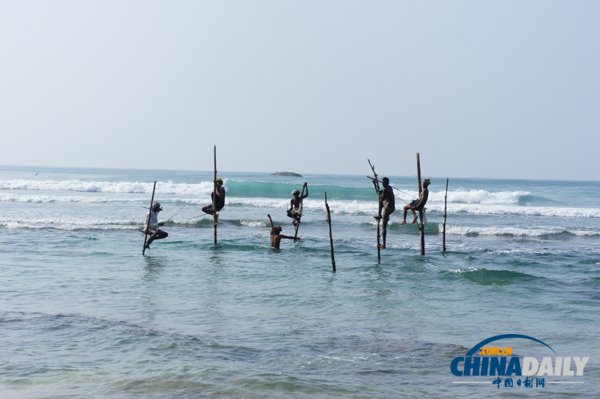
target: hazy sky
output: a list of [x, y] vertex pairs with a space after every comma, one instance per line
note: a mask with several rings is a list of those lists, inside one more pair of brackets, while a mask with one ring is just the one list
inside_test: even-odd
[[445, 177], [480, 177], [600, 180], [600, 1], [174, 1], [0, 1], [0, 164], [212, 170], [212, 144], [218, 147], [219, 170], [230, 171], [367, 174], [369, 157], [382, 175], [415, 175], [415, 153], [420, 151], [423, 175]]

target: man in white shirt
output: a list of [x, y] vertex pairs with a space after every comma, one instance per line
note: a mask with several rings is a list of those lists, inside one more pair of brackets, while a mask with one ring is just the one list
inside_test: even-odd
[[[147, 233], [151, 235], [146, 244], [145, 249], [149, 249], [152, 242], [157, 239], [162, 239], [167, 237], [169, 234], [161, 230], [157, 227], [165, 225], [163, 222], [159, 223], [157, 216], [159, 212], [163, 210], [159, 202], [154, 202], [147, 216], [146, 220], [146, 224], [148, 227]], [[146, 230], [143, 231], [146, 232]]]

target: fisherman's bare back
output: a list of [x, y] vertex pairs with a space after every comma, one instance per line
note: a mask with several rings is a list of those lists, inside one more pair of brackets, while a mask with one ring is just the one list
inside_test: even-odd
[[291, 239], [295, 241], [300, 240], [300, 238], [293, 237], [280, 234], [282, 230], [283, 229], [279, 226], [274, 226], [271, 217], [269, 213], [268, 217], [269, 217], [271, 227], [270, 238], [271, 245], [273, 248], [280, 249], [280, 245], [281, 241], [282, 238], [289, 239]]

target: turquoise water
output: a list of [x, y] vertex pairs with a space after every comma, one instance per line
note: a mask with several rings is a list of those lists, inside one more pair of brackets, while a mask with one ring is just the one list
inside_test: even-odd
[[[3, 398], [78, 398], [82, 397], [165, 398], [209, 397], [250, 398], [532, 397], [598, 397], [600, 370], [600, 182], [451, 179], [448, 194], [447, 253], [440, 252], [445, 179], [433, 177], [427, 213], [426, 256], [419, 256], [419, 233], [415, 225], [399, 226], [401, 204], [416, 197], [416, 178], [389, 176], [398, 198], [388, 235], [388, 246], [377, 263], [374, 215], [377, 207], [370, 181], [363, 176], [310, 175], [302, 178], [223, 172], [228, 198], [219, 222], [219, 245], [213, 245], [212, 219], [199, 210], [210, 202], [212, 172], [9, 167], [0, 168], [0, 390]], [[524, 334], [546, 342], [561, 356], [590, 356], [582, 377], [557, 381], [576, 381], [584, 384], [557, 384], [533, 389], [496, 387], [490, 377], [477, 379], [490, 384], [453, 384], [461, 379], [450, 374], [450, 362], [482, 340], [500, 334]], [[294, 234], [286, 214], [291, 190], [309, 184], [299, 242], [283, 241], [281, 251], [270, 249], [267, 213], [283, 228], [283, 234]], [[154, 180], [158, 180], [156, 198], [163, 206], [162, 221], [176, 214], [164, 227], [170, 237], [154, 243], [144, 258], [141, 253], [144, 236], [139, 233]], [[326, 190], [331, 208], [337, 272], [332, 274], [323, 195]], [[523, 356], [551, 356], [535, 346], [518, 341], [509, 343]]]

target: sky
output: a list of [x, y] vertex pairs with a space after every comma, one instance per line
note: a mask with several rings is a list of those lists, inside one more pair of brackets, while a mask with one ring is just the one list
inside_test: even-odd
[[444, 177], [584, 180], [600, 180], [600, 1], [294, 1], [288, 0], [266, 1], [126, 1], [36, 1], [0, 0], [0, 165], [21, 165], [156, 169], [213, 170], [213, 145], [217, 145], [219, 170], [257, 172], [291, 171], [308, 174], [369, 174], [368, 158], [382, 175], [409, 176], [416, 175], [416, 153], [420, 152], [422, 175]]

